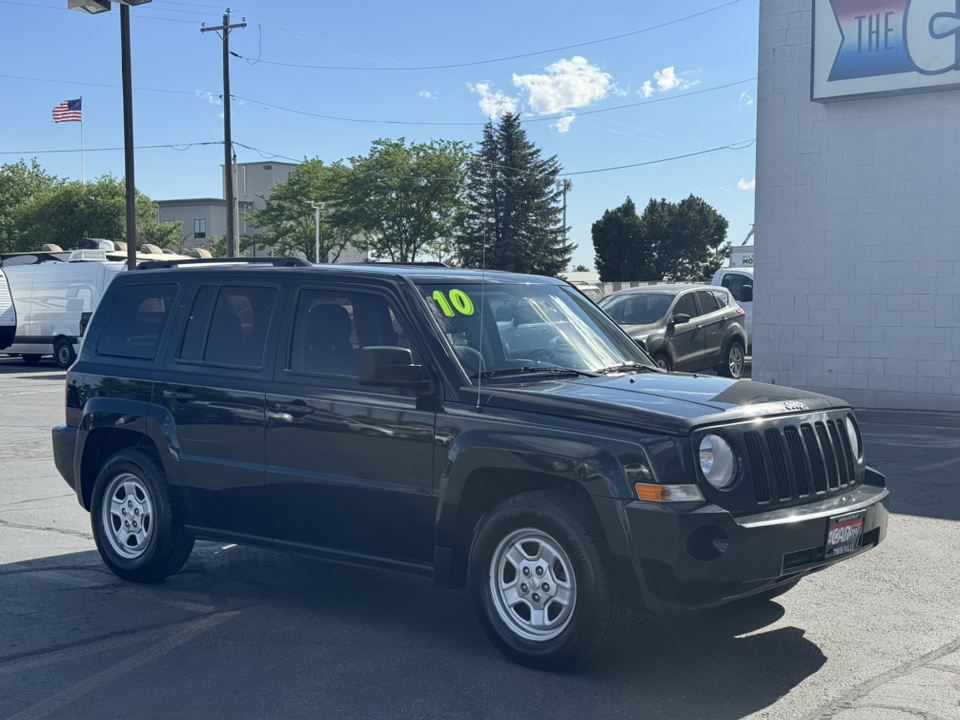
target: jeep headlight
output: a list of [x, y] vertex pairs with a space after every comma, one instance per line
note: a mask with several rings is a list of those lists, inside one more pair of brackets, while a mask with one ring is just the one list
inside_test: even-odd
[[860, 441], [860, 437], [855, 424], [851, 416], [848, 415], [845, 420], [845, 426], [851, 448], [853, 452], [854, 458], [859, 462], [862, 458], [862, 449]]
[[735, 455], [729, 443], [718, 435], [708, 434], [701, 440], [699, 448], [699, 459], [701, 472], [710, 484], [714, 487], [720, 489], [728, 487], [736, 477], [737, 464]]

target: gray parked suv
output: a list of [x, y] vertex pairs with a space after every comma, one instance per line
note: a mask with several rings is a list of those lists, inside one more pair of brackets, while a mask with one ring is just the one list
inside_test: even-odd
[[743, 372], [747, 336], [744, 326], [744, 310], [738, 306], [727, 288], [689, 284], [674, 284], [639, 287], [620, 291], [604, 297], [599, 304], [664, 370], [692, 371], [715, 369], [726, 377], [739, 378]]

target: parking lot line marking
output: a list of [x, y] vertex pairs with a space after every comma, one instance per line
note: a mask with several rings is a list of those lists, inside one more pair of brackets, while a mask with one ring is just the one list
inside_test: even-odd
[[39, 720], [59, 712], [84, 696], [110, 683], [152, 661], [191, 641], [201, 634], [239, 615], [241, 611], [230, 611], [208, 617], [191, 624], [178, 633], [156, 644], [149, 648], [70, 686], [51, 696], [11, 716], [7, 720]]

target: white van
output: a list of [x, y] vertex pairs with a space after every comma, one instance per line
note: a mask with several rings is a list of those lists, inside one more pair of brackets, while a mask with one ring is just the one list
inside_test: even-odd
[[[748, 339], [752, 343], [753, 334], [752, 330], [753, 310], [753, 267], [726, 267], [718, 270], [713, 277], [711, 284], [728, 288], [735, 300], [745, 311], [744, 323]], [[748, 347], [748, 352], [752, 351]]]
[[[93, 311], [112, 279], [127, 266], [123, 261], [108, 261], [105, 252], [98, 250], [78, 250], [64, 253], [37, 253], [4, 256], [0, 262], [0, 318], [0, 330], [0, 348], [5, 354], [20, 355], [27, 365], [36, 365], [44, 355], [53, 355], [58, 367], [67, 368], [72, 364], [79, 349], [81, 315]], [[13, 334], [4, 347], [4, 336]]]

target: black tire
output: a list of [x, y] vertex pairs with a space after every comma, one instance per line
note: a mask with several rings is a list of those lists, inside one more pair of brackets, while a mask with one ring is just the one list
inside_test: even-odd
[[[141, 450], [132, 448], [119, 451], [108, 459], [101, 469], [94, 487], [91, 505], [91, 521], [97, 548], [104, 562], [112, 572], [123, 579], [138, 582], [155, 582], [175, 573], [184, 565], [193, 549], [194, 537], [186, 532], [177, 500], [166, 481], [161, 467], [153, 456]], [[120, 540], [120, 535], [139, 526], [142, 542], [134, 538], [134, 544]], [[104, 508], [105, 503], [111, 503], [111, 497], [122, 508], [125, 518]], [[126, 523], [128, 518], [134, 527], [123, 530], [117, 522]], [[127, 492], [126, 487], [132, 488], [134, 492]], [[149, 515], [149, 526], [144, 520]]]
[[657, 351], [652, 357], [655, 363], [662, 369], [668, 372], [671, 372], [673, 368], [669, 357], [664, 351]]
[[55, 343], [54, 350], [54, 359], [58, 367], [65, 369], [69, 368], [73, 364], [76, 359], [76, 354], [73, 348], [73, 344], [65, 338], [61, 338]]
[[[478, 523], [470, 551], [468, 572], [469, 584], [482, 626], [491, 641], [505, 656], [521, 664], [544, 670], [566, 669], [584, 661], [600, 649], [617, 631], [623, 620], [625, 607], [616, 589], [602, 532], [590, 508], [574, 497], [559, 492], [539, 491], [517, 495], [499, 504]], [[524, 556], [524, 565], [512, 565], [514, 593], [525, 593], [512, 606], [506, 607], [502, 592], [493, 588], [502, 586], [509, 555], [515, 551]], [[555, 625], [536, 638], [524, 637], [523, 632], [537, 632], [531, 623], [533, 612], [542, 613], [542, 619]], [[534, 595], [540, 589], [532, 583], [545, 580], [554, 582], [550, 599]], [[526, 561], [535, 546], [538, 559], [547, 561], [531, 567]], [[570, 604], [561, 607], [558, 591], [565, 588]], [[522, 585], [522, 569], [529, 571], [530, 585]], [[533, 600], [542, 604], [541, 609], [534, 611]], [[556, 557], [549, 554], [550, 548], [561, 551]], [[530, 619], [523, 619], [524, 608]]]
[[735, 379], [739, 379], [742, 375], [745, 365], [745, 353], [743, 343], [738, 339], [734, 339], [729, 342], [723, 356], [723, 361], [717, 369], [721, 375]]
[[24, 363], [29, 366], [36, 366], [41, 362], [42, 355], [38, 354], [22, 354], [21, 357]]

